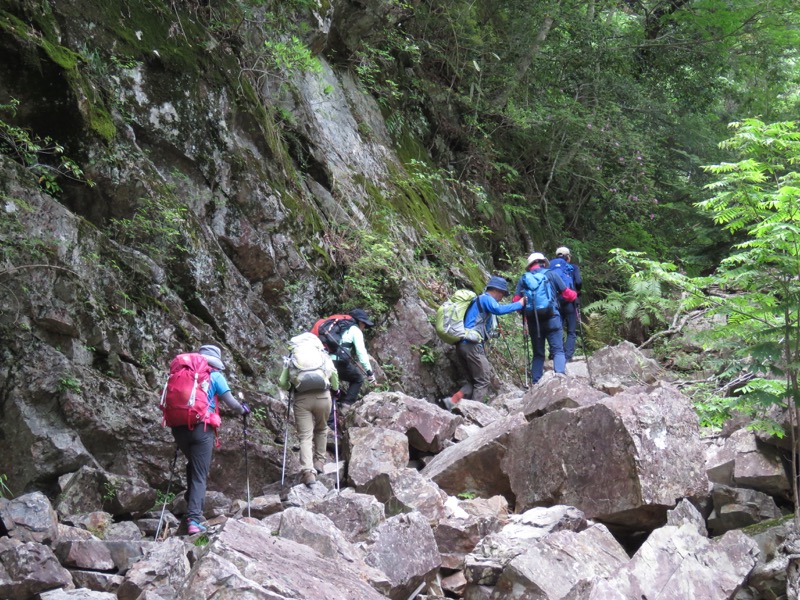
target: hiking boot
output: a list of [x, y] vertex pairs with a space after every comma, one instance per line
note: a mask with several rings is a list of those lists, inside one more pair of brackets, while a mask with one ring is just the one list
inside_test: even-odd
[[318, 459], [313, 462], [314, 467], [317, 473], [323, 473], [324, 469], [325, 461], [321, 459]]
[[190, 519], [187, 523], [187, 529], [189, 535], [193, 535], [203, 533], [207, 531], [206, 527], [194, 519]]
[[310, 487], [316, 480], [316, 476], [313, 470], [307, 470], [302, 472], [301, 479], [301, 483], [305, 484], [305, 485]]

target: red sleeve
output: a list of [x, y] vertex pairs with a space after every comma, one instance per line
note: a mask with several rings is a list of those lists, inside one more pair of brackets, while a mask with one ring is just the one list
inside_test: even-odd
[[563, 299], [567, 302], [574, 302], [577, 298], [577, 292], [569, 288], [566, 288], [561, 294]]

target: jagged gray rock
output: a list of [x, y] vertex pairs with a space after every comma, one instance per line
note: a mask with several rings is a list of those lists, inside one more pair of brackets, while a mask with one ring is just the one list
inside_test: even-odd
[[392, 472], [406, 467], [409, 460], [408, 440], [404, 434], [394, 430], [377, 427], [354, 427], [348, 429], [349, 453], [348, 482], [351, 486], [357, 488], [364, 485], [381, 473]]
[[703, 449], [700, 440], [697, 418], [688, 399], [670, 385], [635, 388], [583, 408], [558, 410], [538, 418], [512, 432], [501, 468], [507, 472], [519, 511], [533, 506], [559, 503], [575, 506], [584, 511], [589, 518], [596, 518], [608, 524], [620, 524], [630, 528], [648, 529], [663, 524], [667, 509], [673, 507], [677, 497], [703, 497], [707, 491]]
[[406, 468], [391, 472], [379, 474], [363, 485], [356, 488], [360, 492], [372, 495], [384, 505], [387, 516], [391, 516], [402, 513], [416, 510], [426, 517], [430, 522], [435, 523], [444, 516], [444, 505], [447, 495], [432, 481], [422, 475], [414, 469]]
[[631, 342], [625, 341], [617, 345], [604, 347], [592, 354], [590, 360], [590, 367], [593, 380], [593, 386], [599, 390], [614, 394], [619, 392], [628, 387], [654, 383], [661, 374], [662, 370], [655, 361], [646, 357]]
[[693, 525], [685, 524], [680, 527], [666, 526], [653, 531], [628, 564], [607, 579], [607, 583], [625, 598], [659, 597], [668, 598], [702, 598], [706, 600], [728, 600], [743, 583], [757, 562], [758, 549], [756, 544], [741, 532], [733, 531], [711, 540], [699, 534]]
[[385, 597], [361, 580], [359, 574], [344, 562], [325, 558], [311, 548], [293, 541], [274, 536], [268, 528], [229, 519], [213, 538], [195, 564], [178, 597], [189, 598], [223, 598], [248, 597], [269, 599], [292, 598], [299, 600], [377, 600]]
[[72, 587], [72, 579], [68, 571], [60, 565], [56, 557], [48, 546], [34, 542], [24, 542], [6, 537], [0, 539], [0, 598], [17, 599], [30, 598], [38, 594], [55, 588]]
[[385, 507], [371, 495], [357, 493], [351, 488], [346, 488], [339, 494], [329, 494], [323, 500], [308, 508], [313, 512], [325, 515], [332, 521], [351, 543], [365, 540], [371, 531], [385, 520]]
[[513, 497], [508, 477], [503, 466], [503, 458], [506, 454], [510, 435], [515, 430], [524, 426], [527, 422], [520, 412], [496, 421], [465, 440], [446, 449], [431, 460], [421, 472], [434, 481], [449, 494], [472, 493], [482, 497], [502, 495], [511, 501]]
[[542, 507], [531, 509], [520, 515], [512, 515], [500, 531], [485, 536], [465, 558], [465, 574], [471, 586], [494, 586], [503, 572], [507, 564], [517, 556], [523, 553], [537, 540], [559, 531], [569, 531], [578, 532], [584, 530], [588, 524], [583, 513], [574, 507], [562, 506], [555, 506], [547, 508]]
[[58, 536], [58, 517], [48, 498], [40, 492], [35, 492], [12, 499], [0, 498], [0, 521], [8, 536], [23, 542], [35, 542], [47, 545], [52, 543]]
[[442, 410], [433, 404], [398, 392], [372, 392], [354, 407], [353, 423], [357, 426], [371, 425], [404, 433], [408, 439], [409, 446], [421, 451], [436, 453], [442, 450], [446, 441], [452, 438], [457, 428], [463, 421], [461, 417]]
[[434, 534], [442, 560], [442, 567], [449, 569], [463, 569], [466, 555], [473, 551], [479, 541], [489, 534], [500, 530], [509, 521], [507, 500], [500, 495], [489, 499], [479, 499], [461, 500], [450, 496], [445, 503], [446, 517], [438, 522], [434, 530]]
[[698, 532], [702, 535], [708, 537], [705, 521], [702, 515], [699, 511], [691, 502], [684, 498], [680, 500], [674, 509], [667, 511], [667, 517], [666, 524], [678, 527], [686, 523], [694, 525]]
[[167, 598], [173, 598], [178, 597], [178, 591], [183, 585], [190, 572], [190, 564], [187, 555], [187, 542], [181, 538], [170, 538], [152, 546], [142, 558], [131, 566], [117, 592], [118, 600], [136, 600], [144, 593], [151, 592]]
[[524, 395], [521, 409], [528, 420], [562, 408], [578, 408], [608, 398], [608, 395], [593, 388], [586, 383], [578, 379], [570, 377], [548, 377], [539, 381], [537, 385], [531, 387]]
[[498, 580], [492, 595], [493, 599], [521, 600], [531, 598], [540, 598], [544, 600], [561, 600], [580, 579], [609, 576], [628, 563], [628, 556], [606, 527], [599, 523], [578, 532], [565, 530], [549, 534], [533, 542], [526, 550], [515, 557], [506, 565]]
[[712, 496], [714, 509], [708, 520], [708, 527], [714, 535], [719, 535], [727, 531], [744, 527], [764, 521], [781, 517], [781, 512], [773, 498], [761, 492], [748, 489], [728, 487], [717, 483], [712, 490]]
[[394, 600], [406, 600], [421, 584], [431, 582], [441, 564], [441, 560], [432, 531], [426, 519], [419, 513], [413, 512], [388, 518], [373, 531], [365, 543], [367, 564], [379, 569], [387, 575], [392, 589], [387, 595]]

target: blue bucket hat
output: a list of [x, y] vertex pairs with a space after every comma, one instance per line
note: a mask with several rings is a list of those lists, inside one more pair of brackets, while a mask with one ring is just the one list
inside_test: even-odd
[[502, 277], [498, 276], [491, 276], [488, 281], [486, 287], [487, 290], [491, 288], [503, 292], [503, 294], [509, 294], [508, 285], [506, 279]]

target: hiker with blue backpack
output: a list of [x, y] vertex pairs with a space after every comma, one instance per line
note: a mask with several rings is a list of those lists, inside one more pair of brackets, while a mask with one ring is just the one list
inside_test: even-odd
[[251, 412], [246, 403], [240, 404], [234, 397], [223, 373], [225, 366], [221, 359], [221, 351], [216, 345], [202, 345], [197, 353], [180, 354], [174, 358], [170, 366], [170, 375], [162, 393], [161, 404], [164, 425], [169, 426], [178, 447], [187, 459], [186, 475], [187, 489], [184, 497], [187, 503], [186, 525], [188, 533], [192, 535], [205, 532], [204, 517], [204, 504], [208, 477], [214, 446], [219, 447], [217, 431], [221, 424], [218, 401], [222, 401], [231, 411], [244, 417]]
[[[582, 280], [579, 266], [572, 263], [571, 254], [569, 248], [563, 246], [556, 249], [556, 257], [550, 260], [549, 269], [560, 276], [564, 284], [579, 295], [582, 287]], [[575, 350], [577, 335], [578, 313], [579, 299], [570, 302], [559, 297], [559, 310], [566, 333], [564, 348], [565, 357], [567, 364], [572, 360]]]
[[526, 271], [520, 278], [517, 284], [514, 301], [526, 297], [525, 317], [527, 329], [532, 340], [533, 354], [531, 365], [531, 380], [534, 385], [540, 380], [543, 374], [545, 358], [545, 340], [548, 344], [553, 358], [553, 368], [556, 373], [566, 374], [566, 360], [563, 345], [563, 335], [562, 322], [559, 310], [559, 300], [573, 302], [577, 297], [577, 293], [566, 285], [558, 274], [549, 269], [549, 261], [542, 253], [534, 252], [528, 258]]
[[455, 342], [457, 357], [468, 378], [468, 382], [449, 398], [444, 398], [442, 402], [448, 410], [452, 410], [464, 397], [482, 403], [488, 394], [491, 380], [491, 366], [485, 354], [485, 344], [492, 335], [496, 325], [496, 317], [524, 309], [525, 298], [502, 306], [499, 302], [509, 293], [507, 281], [501, 276], [492, 276], [488, 281], [484, 291], [474, 299], [466, 310], [463, 320], [464, 337]]

